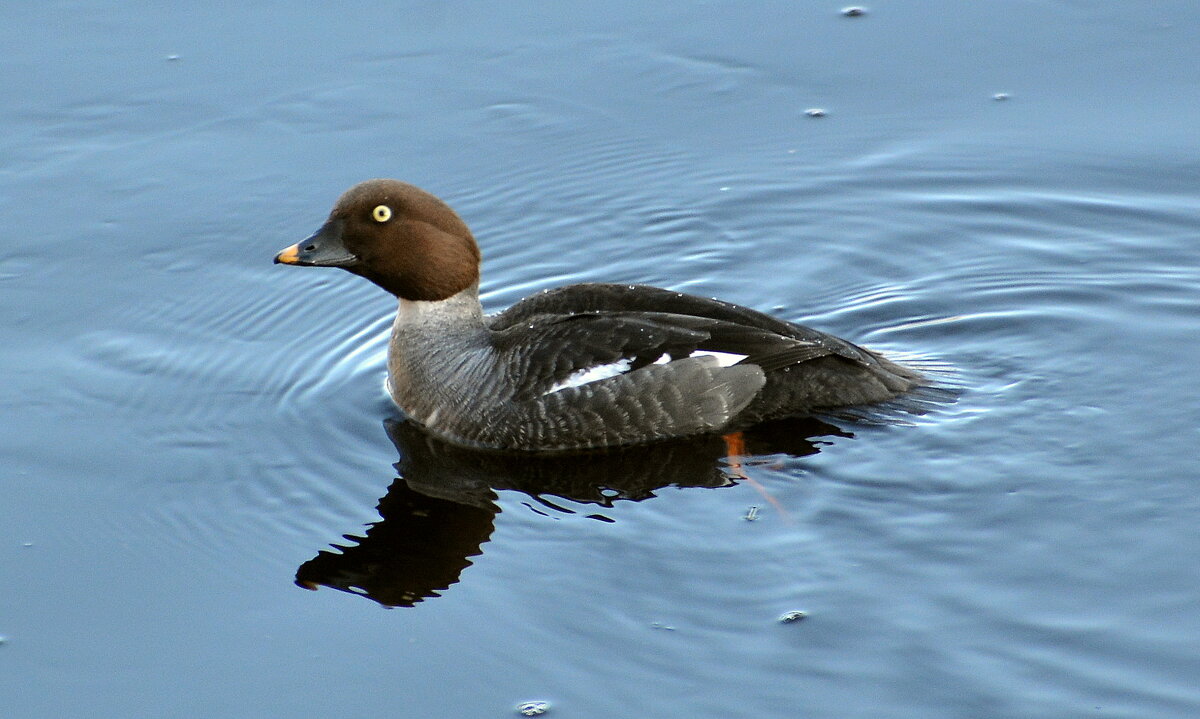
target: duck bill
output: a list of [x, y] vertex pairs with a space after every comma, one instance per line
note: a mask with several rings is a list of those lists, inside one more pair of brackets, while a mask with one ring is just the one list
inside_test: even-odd
[[280, 251], [274, 258], [274, 263], [303, 266], [347, 267], [358, 263], [358, 257], [345, 248], [341, 235], [342, 223], [338, 221], [329, 221], [314, 234], [302, 241]]

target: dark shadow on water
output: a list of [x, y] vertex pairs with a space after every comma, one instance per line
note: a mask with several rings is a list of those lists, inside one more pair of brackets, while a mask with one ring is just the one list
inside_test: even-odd
[[[377, 506], [381, 520], [368, 526], [364, 536], [344, 535], [349, 544], [336, 544], [299, 567], [295, 583], [310, 590], [325, 586], [364, 596], [386, 606], [411, 606], [452, 586], [491, 536], [498, 511], [496, 490], [520, 491], [534, 500], [529, 506], [538, 512], [574, 512], [553, 501], [558, 498], [605, 508], [620, 500], [641, 501], [655, 496], [655, 491], [668, 486], [717, 488], [738, 482], [738, 470], [727, 458], [724, 440], [714, 437], [570, 455], [539, 455], [484, 452], [453, 446], [427, 435], [411, 422], [387, 421], [384, 426], [401, 456], [395, 467], [399, 474]], [[787, 420], [761, 425], [745, 433], [746, 455], [809, 455], [819, 451], [812, 439], [824, 436], [852, 437], [848, 432], [812, 418]], [[603, 521], [613, 521], [599, 512], [588, 516]]]

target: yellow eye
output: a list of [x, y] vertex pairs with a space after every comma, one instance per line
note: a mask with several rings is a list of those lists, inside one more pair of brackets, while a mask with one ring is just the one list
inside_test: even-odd
[[391, 218], [392, 214], [391, 208], [385, 205], [378, 205], [372, 210], [372, 218], [381, 223], [386, 222]]

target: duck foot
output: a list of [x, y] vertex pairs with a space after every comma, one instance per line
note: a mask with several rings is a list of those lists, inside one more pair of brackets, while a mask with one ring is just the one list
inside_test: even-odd
[[741, 431], [722, 435], [726, 448], [726, 458], [732, 478], [748, 483], [777, 511], [785, 522], [790, 525], [794, 523], [789, 514], [779, 501], [775, 498], [758, 482], [747, 475], [743, 469], [742, 460], [749, 456], [745, 442], [744, 435]]

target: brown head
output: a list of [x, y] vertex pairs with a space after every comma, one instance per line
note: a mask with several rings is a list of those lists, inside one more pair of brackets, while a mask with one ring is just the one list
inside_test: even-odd
[[410, 184], [388, 179], [372, 179], [353, 186], [340, 197], [323, 226], [309, 238], [280, 252], [274, 262], [294, 265], [340, 267], [369, 280], [396, 296], [408, 300], [433, 301], [445, 299], [478, 282], [480, 257], [477, 245], [468, 227], [449, 206], [436, 197]]

